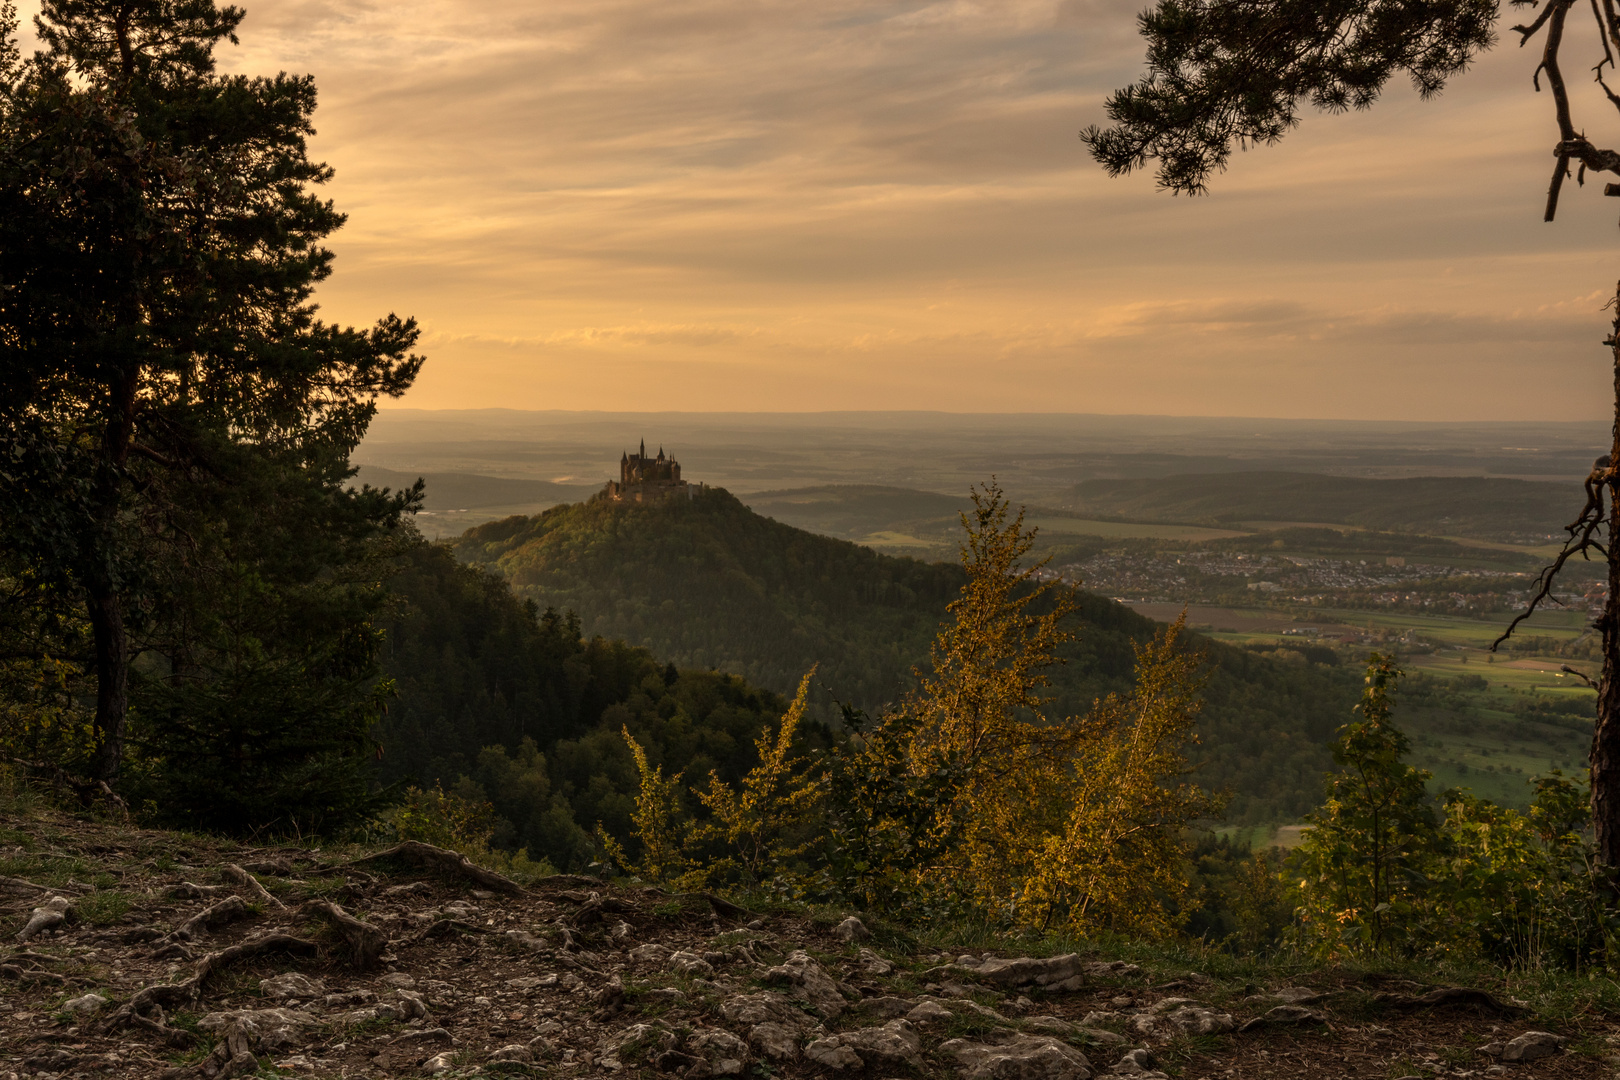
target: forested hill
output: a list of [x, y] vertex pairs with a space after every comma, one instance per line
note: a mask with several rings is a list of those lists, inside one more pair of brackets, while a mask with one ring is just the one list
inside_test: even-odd
[[[596, 500], [476, 527], [454, 543], [457, 558], [503, 573], [518, 596], [579, 614], [585, 634], [624, 639], [684, 668], [719, 668], [773, 690], [788, 692], [811, 664], [820, 664], [818, 680], [840, 699], [872, 709], [903, 696], [964, 576], [959, 567], [886, 556], [852, 543], [801, 531], [753, 513], [723, 489], [692, 499], [645, 505]], [[1202, 780], [1234, 791], [1233, 820], [1265, 820], [1302, 814], [1320, 798], [1320, 777], [1330, 766], [1325, 744], [1354, 703], [1358, 682], [1346, 671], [1293, 656], [1291, 664], [1209, 642], [1200, 642], [1215, 663], [1206, 694]], [[1082, 593], [1081, 620], [1065, 666], [1054, 673], [1054, 712], [1081, 713], [1101, 694], [1130, 688], [1134, 643], [1153, 634], [1156, 624], [1111, 601]]]

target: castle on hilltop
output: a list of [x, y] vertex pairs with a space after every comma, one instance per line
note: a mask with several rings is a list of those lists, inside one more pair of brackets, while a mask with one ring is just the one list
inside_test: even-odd
[[643, 439], [637, 455], [621, 454], [620, 480], [608, 482], [604, 490], [604, 496], [616, 501], [652, 502], [672, 497], [690, 498], [705, 488], [703, 484], [692, 485], [682, 479], [680, 464], [660, 448], [656, 457], [648, 457]]

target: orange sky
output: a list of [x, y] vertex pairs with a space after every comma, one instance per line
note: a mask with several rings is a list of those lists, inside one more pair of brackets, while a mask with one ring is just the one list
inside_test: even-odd
[[[1240, 155], [1208, 199], [1161, 195], [1149, 175], [1110, 181], [1088, 159], [1075, 135], [1142, 63], [1133, 21], [1144, 0], [1007, 0], [987, 3], [765, 0], [247, 0], [241, 47], [223, 50], [227, 70], [313, 72], [323, 93], [315, 151], [338, 170], [330, 192], [352, 220], [335, 239], [338, 272], [320, 295], [329, 318], [362, 322], [393, 309], [422, 320], [429, 366], [403, 405], [420, 408], [1061, 411], [1435, 419], [1598, 418], [1608, 411], [1604, 303], [1620, 273], [1620, 201], [1568, 184], [1559, 222], [1540, 223], [1554, 137], [1548, 96], [1530, 91], [1531, 52], [1503, 45], [1432, 103], [1397, 85], [1371, 113], [1311, 117], [1280, 146]], [[1620, 142], [1620, 124], [1589, 98], [1577, 120], [1601, 143]], [[1583, 38], [1566, 49], [1565, 69], [1579, 72], [1600, 54]]]

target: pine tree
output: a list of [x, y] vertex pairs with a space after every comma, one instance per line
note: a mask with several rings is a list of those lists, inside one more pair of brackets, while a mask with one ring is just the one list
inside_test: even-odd
[[[137, 657], [169, 682], [173, 709], [204, 686], [221, 702], [223, 658], [276, 656], [273, 695], [295, 732], [332, 721], [354, 729], [376, 688], [369, 670], [366, 572], [317, 601], [323, 618], [294, 626], [336, 567], [354, 564], [366, 539], [394, 525], [413, 497], [348, 492], [348, 454], [363, 434], [379, 396], [403, 394], [420, 368], [414, 322], [389, 315], [365, 331], [318, 321], [311, 293], [331, 272], [332, 254], [321, 244], [345, 219], [314, 191], [332, 172], [306, 155], [316, 97], [312, 78], [220, 76], [212, 51], [234, 35], [244, 13], [206, 0], [44, 0], [35, 26], [45, 49], [25, 61], [16, 55], [14, 17], [0, 25], [0, 353], [0, 550], [52, 609], [84, 622], [90, 647], [77, 662], [94, 686], [93, 742], [82, 765], [103, 781], [120, 776], [130, 730], [132, 666]], [[262, 603], [273, 592], [280, 630], [232, 628], [208, 609], [213, 602]], [[309, 515], [294, 550], [273, 552], [255, 539], [274, 514]]]

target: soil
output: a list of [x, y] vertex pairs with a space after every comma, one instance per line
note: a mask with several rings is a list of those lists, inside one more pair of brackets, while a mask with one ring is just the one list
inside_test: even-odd
[[[1139, 969], [1099, 954], [1069, 990], [992, 979], [986, 959], [1021, 955], [996, 948], [965, 957], [943, 955], [896, 931], [846, 942], [861, 929], [798, 911], [749, 912], [717, 899], [559, 876], [515, 887], [488, 875], [473, 881], [454, 860], [424, 863], [408, 852], [385, 858], [302, 847], [256, 847], [41, 814], [0, 830], [0, 1080], [39, 1075], [114, 1078], [256, 1076], [336, 1078], [531, 1076], [570, 1077], [941, 1077], [1081, 1080], [1087, 1067], [1050, 1050], [1043, 1070], [963, 1065], [959, 1040], [995, 1048], [1024, 1035], [1080, 1051], [1097, 1075], [1157, 1075], [1120, 1063], [1128, 1050], [1147, 1049], [1150, 1068], [1183, 1078], [1611, 1077], [1617, 1018], [1585, 1006], [1558, 1018], [1519, 1009], [1499, 986], [1472, 1003], [1422, 1005], [1430, 986], [1325, 969], [1283, 987]], [[888, 1024], [917, 1045], [839, 1069], [818, 1062], [833, 1035]], [[793, 1034], [786, 1056], [770, 1057], [735, 1006], [741, 996], [765, 994]], [[1308, 1012], [1298, 1024], [1196, 1034], [1177, 1026], [1175, 997], [1231, 1029], [1270, 1014], [1291, 996]], [[1485, 1051], [1529, 1030], [1547, 1030], [1563, 1040], [1551, 1057], [1506, 1065]], [[20, 942], [15, 938], [54, 895], [71, 903], [62, 923]], [[934, 1014], [890, 1020], [929, 1000]], [[359, 921], [341, 924], [324, 903]]]

